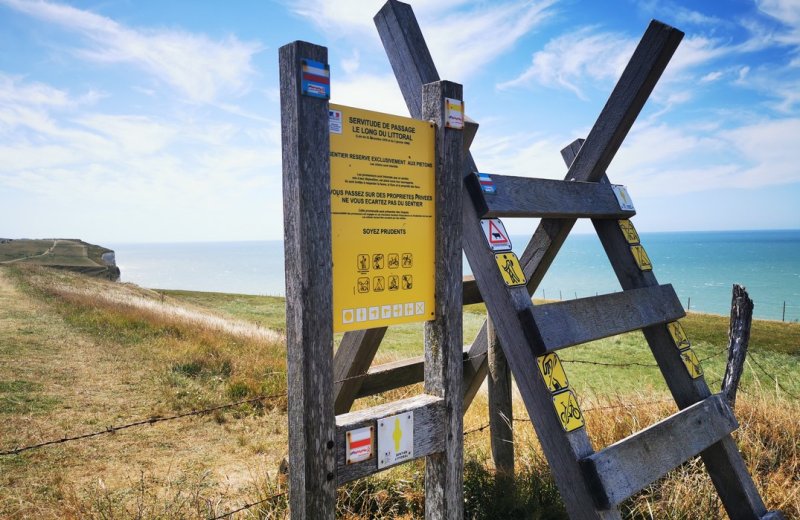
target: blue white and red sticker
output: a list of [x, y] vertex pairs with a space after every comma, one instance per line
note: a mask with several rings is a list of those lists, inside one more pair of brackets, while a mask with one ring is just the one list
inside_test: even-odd
[[490, 175], [485, 173], [477, 173], [479, 183], [483, 192], [488, 193], [496, 193], [496, 189]]
[[302, 94], [323, 99], [330, 99], [330, 65], [307, 59], [301, 59], [302, 67], [301, 88]]

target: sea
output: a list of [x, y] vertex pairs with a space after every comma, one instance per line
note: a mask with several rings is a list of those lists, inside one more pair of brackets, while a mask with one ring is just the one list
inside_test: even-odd
[[[659, 283], [673, 285], [684, 307], [692, 311], [729, 315], [732, 285], [737, 283], [745, 286], [754, 302], [754, 316], [759, 318], [800, 322], [800, 230], [767, 230], [763, 231], [732, 231], [641, 233], [641, 242], [646, 248]], [[123, 281], [149, 288], [282, 296], [285, 292], [283, 241], [248, 241], [244, 242], [137, 243], [105, 244], [116, 251], [116, 261], [121, 270]], [[554, 300], [565, 300], [619, 291], [620, 287], [597, 236], [593, 234], [574, 234], [569, 236], [534, 296]], [[516, 253], [520, 256], [529, 238], [511, 236]], [[470, 274], [469, 265], [464, 259], [464, 273]]]

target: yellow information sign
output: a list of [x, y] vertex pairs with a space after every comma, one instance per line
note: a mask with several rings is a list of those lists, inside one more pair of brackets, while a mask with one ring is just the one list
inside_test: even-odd
[[703, 375], [703, 371], [699, 360], [697, 356], [693, 350], [689, 349], [680, 352], [681, 357], [684, 364], [688, 372], [693, 379], [699, 378]]
[[526, 278], [516, 255], [512, 252], [501, 253], [495, 254], [496, 263], [507, 286], [518, 286], [526, 284]]
[[551, 353], [537, 358], [539, 369], [544, 381], [551, 392], [557, 392], [563, 390], [569, 386], [568, 380], [565, 371], [558, 355], [554, 353]]
[[435, 129], [431, 123], [408, 118], [331, 104], [329, 108], [332, 234], [334, 331], [339, 332], [388, 326], [394, 324], [432, 320], [434, 316], [435, 208]]
[[633, 256], [640, 270], [645, 271], [652, 271], [652, 265], [650, 260], [643, 246], [639, 245], [632, 245], [630, 248]]
[[622, 220], [618, 220], [618, 224], [626, 240], [630, 244], [638, 244], [640, 241], [639, 235], [631, 221], [627, 219]]
[[691, 346], [690, 342], [682, 326], [678, 321], [667, 323], [667, 327], [674, 342], [674, 343], [679, 350], [682, 350]]
[[565, 431], [569, 432], [583, 427], [585, 423], [575, 395], [571, 389], [552, 395], [554, 407], [563, 427]]

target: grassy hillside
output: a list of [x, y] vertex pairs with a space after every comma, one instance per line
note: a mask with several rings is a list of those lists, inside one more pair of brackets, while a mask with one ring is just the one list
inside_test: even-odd
[[103, 260], [103, 255], [114, 251], [97, 245], [90, 244], [78, 239], [1, 239], [0, 244], [0, 264], [7, 264], [18, 263], [40, 265], [70, 270], [84, 274], [115, 280], [119, 279], [119, 269]]
[[[282, 298], [174, 291], [155, 291], [17, 263], [0, 268], [0, 451], [70, 435], [94, 432], [144, 419], [158, 420], [220, 404], [252, 400], [205, 414], [164, 421], [0, 457], [0, 518], [208, 518], [286, 491], [277, 469], [286, 449], [284, 311]], [[800, 407], [800, 382], [796, 376], [800, 360], [800, 325], [757, 321], [736, 412], [742, 427], [734, 434], [770, 508], [782, 508], [789, 518], [800, 518]], [[640, 333], [631, 333], [562, 352], [571, 383], [580, 398], [592, 443], [597, 450], [676, 411]], [[473, 518], [564, 518], [563, 509], [521, 402], [515, 404], [516, 493], [510, 497], [506, 484], [496, 482], [489, 454], [486, 395], [480, 394], [465, 417], [466, 493], [468, 511]], [[423, 467], [418, 461], [339, 489], [339, 516], [353, 518], [418, 518], [424, 508]], [[626, 518], [725, 518], [708, 478], [693, 461], [625, 503]], [[701, 359], [710, 385], [716, 389], [724, 367], [727, 319], [692, 313], [682, 322]], [[379, 362], [421, 354], [421, 326], [393, 327], [378, 354]], [[238, 513], [234, 518], [285, 518], [285, 495]], [[486, 314], [480, 305], [465, 310], [465, 339], [473, 338]], [[357, 403], [366, 406], [418, 392], [412, 387]]]

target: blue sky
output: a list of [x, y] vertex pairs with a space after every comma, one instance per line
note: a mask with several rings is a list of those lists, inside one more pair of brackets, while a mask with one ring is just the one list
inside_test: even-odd
[[[360, 1], [224, 2], [103, 1], [57, 2], [0, 0], [0, 237], [78, 237], [98, 243], [282, 239], [282, 211], [277, 53], [279, 46], [299, 38], [329, 47], [333, 102], [392, 113], [408, 115], [371, 19], [383, 2]], [[725, 2], [593, 1], [564, 0], [510, 1], [426, 0], [412, 3], [442, 78], [464, 83], [467, 114], [482, 125], [471, 150], [482, 172], [563, 179], [559, 149], [589, 130], [651, 18], [679, 27], [687, 35], [609, 170], [611, 181], [627, 185], [639, 212], [635, 221], [640, 231], [800, 228], [800, 2], [796, 0], [729, 0]], [[511, 233], [530, 232], [532, 222], [505, 222]]]

